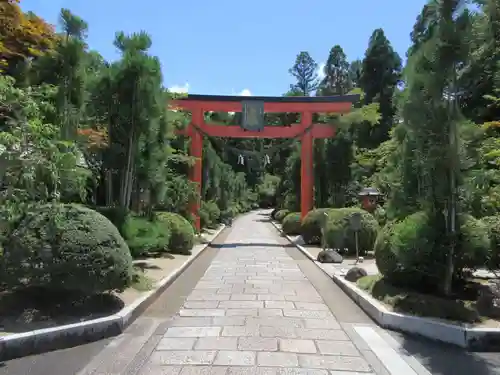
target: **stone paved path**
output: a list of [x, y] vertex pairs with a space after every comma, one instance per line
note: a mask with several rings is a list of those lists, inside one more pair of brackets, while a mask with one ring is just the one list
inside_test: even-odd
[[318, 292], [288, 253], [276, 232], [267, 224], [255, 222], [255, 217], [249, 217], [240, 222], [228, 237], [210, 266], [186, 300], [182, 308], [171, 322], [140, 374], [185, 375], [203, 374], [210, 375], [262, 374], [269, 375], [279, 374], [336, 375], [374, 374], [374, 370], [329, 309]]
[[318, 267], [282, 238], [261, 213], [253, 213], [239, 219], [216, 240], [216, 244], [207, 250], [122, 334], [112, 339], [81, 346], [0, 363], [0, 375], [234, 375], [374, 375], [500, 375], [500, 356], [496, 353], [468, 353], [463, 350], [383, 330], [375, 325]]

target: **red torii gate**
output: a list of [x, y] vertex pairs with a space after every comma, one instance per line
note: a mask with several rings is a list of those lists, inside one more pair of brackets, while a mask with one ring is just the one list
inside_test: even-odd
[[[178, 133], [191, 137], [190, 154], [197, 159], [191, 170], [190, 180], [197, 184], [197, 191], [201, 194], [203, 134], [214, 137], [245, 138], [293, 138], [301, 136], [301, 218], [305, 217], [313, 206], [314, 194], [313, 145], [313, 138], [330, 138], [334, 136], [336, 129], [330, 124], [312, 124], [313, 113], [346, 113], [350, 111], [353, 103], [359, 101], [359, 95], [330, 96], [326, 97], [282, 97], [228, 96], [190, 95], [173, 101], [170, 107], [189, 111], [192, 113], [190, 126]], [[243, 102], [263, 102], [263, 112], [285, 113], [290, 112], [301, 114], [301, 120], [299, 125], [265, 127], [260, 131], [249, 131], [237, 125], [226, 126], [204, 123], [204, 112], [243, 112]], [[195, 202], [192, 208], [196, 228], [200, 231], [200, 220], [198, 214], [199, 202]]]

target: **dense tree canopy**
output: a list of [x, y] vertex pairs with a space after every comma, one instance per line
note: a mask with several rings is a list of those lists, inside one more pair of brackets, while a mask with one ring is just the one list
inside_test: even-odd
[[[295, 212], [300, 209], [300, 140], [204, 138], [203, 181], [200, 197], [188, 177], [193, 160], [188, 153], [190, 139], [175, 133], [190, 122], [190, 113], [171, 110], [164, 104], [178, 96], [164, 87], [160, 60], [151, 53], [152, 39], [144, 30], [128, 35], [119, 31], [112, 42], [121, 53], [117, 61], [107, 61], [85, 40], [90, 25], [66, 9], [61, 10], [58, 32], [36, 15], [22, 12], [16, 0], [0, 2], [0, 58], [2, 65], [0, 80], [0, 237], [7, 238], [24, 218], [24, 213], [46, 203], [87, 205], [98, 210], [115, 209], [133, 217], [124, 228], [114, 222], [133, 249], [141, 246], [131, 240], [147, 227], [132, 227], [145, 217], [152, 220], [156, 212], [179, 214], [191, 222], [190, 206], [196, 199], [201, 201], [200, 217], [205, 228], [212, 226], [224, 219], [256, 207], [279, 207]], [[314, 141], [315, 208], [340, 208], [356, 206], [361, 188], [371, 186], [378, 188], [384, 197], [377, 219], [396, 229], [379, 232], [394, 239], [387, 249], [399, 257], [398, 270], [419, 270], [421, 285], [438, 284], [441, 292], [448, 295], [467, 269], [482, 266], [495, 267], [495, 248], [484, 258], [479, 235], [471, 239], [471, 233], [479, 233], [487, 223], [499, 223], [500, 196], [500, 0], [476, 0], [472, 8], [457, 0], [430, 0], [415, 19], [405, 66], [381, 27], [371, 33], [363, 59], [347, 56], [342, 46], [333, 43], [320, 76], [316, 60], [306, 51], [299, 51], [289, 70], [291, 81], [286, 96], [325, 96], [358, 93], [361, 98], [349, 114], [315, 114], [314, 120], [337, 128], [335, 138]], [[298, 113], [266, 113], [265, 126], [294, 126], [301, 120]], [[241, 122], [240, 113], [206, 113], [207, 121], [224, 126]], [[186, 228], [186, 223], [166, 215], [154, 225], [173, 224], [172, 228]], [[410, 257], [412, 247], [426, 247], [425, 255]], [[409, 239], [426, 239], [425, 245], [406, 245]]]

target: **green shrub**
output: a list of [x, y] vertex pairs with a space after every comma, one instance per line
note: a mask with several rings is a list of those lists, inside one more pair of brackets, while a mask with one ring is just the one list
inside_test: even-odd
[[[408, 287], [427, 292], [435, 292], [436, 286], [442, 285], [446, 269], [446, 255], [448, 246], [443, 240], [443, 233], [437, 229], [426, 212], [417, 212], [396, 223], [389, 224], [382, 230], [377, 239], [375, 247], [375, 254], [377, 266], [386, 279], [394, 285]], [[484, 264], [490, 245], [487, 228], [482, 222], [468, 215], [459, 216], [460, 233], [455, 250], [454, 265], [454, 280], [459, 280], [463, 278], [465, 270], [471, 270]]]
[[379, 271], [387, 280], [396, 280], [400, 273], [399, 263], [396, 256], [393, 252], [391, 241], [392, 237], [392, 233], [395, 223], [388, 223], [379, 231], [374, 245], [374, 249], [376, 264]]
[[113, 206], [101, 206], [99, 207], [94, 207], [95, 210], [104, 216], [114, 224], [118, 229], [123, 236], [122, 230], [129, 214], [129, 210], [121, 207]]
[[300, 235], [301, 225], [300, 213], [296, 212], [293, 213], [289, 213], [283, 220], [282, 225], [282, 229], [285, 234], [290, 235]]
[[239, 212], [236, 206], [230, 206], [230, 207], [223, 211], [221, 211], [221, 217], [220, 215], [221, 220], [225, 220], [234, 218]]
[[325, 213], [327, 213], [332, 210], [329, 208], [321, 208], [310, 211], [305, 217], [302, 222], [301, 227], [301, 234], [306, 244], [321, 244], [322, 236], [322, 229], [326, 221]]
[[127, 245], [115, 226], [107, 218], [95, 211], [79, 205], [67, 204], [42, 205], [28, 213], [15, 230], [10, 234], [4, 256], [4, 266], [9, 286], [13, 288], [26, 286], [46, 288], [55, 291], [74, 291], [91, 294], [124, 289], [129, 286], [132, 280], [132, 259]]
[[158, 220], [149, 220], [146, 218], [129, 215], [123, 227], [123, 236], [126, 241], [131, 253], [134, 258], [146, 255], [153, 252], [160, 252], [167, 251], [168, 249], [170, 238], [170, 227], [166, 224]]
[[284, 201], [283, 203], [283, 207], [291, 212], [294, 211], [299, 211], [300, 209], [300, 203], [297, 199], [296, 195], [292, 193], [290, 193], [285, 195]]
[[275, 220], [281, 223], [284, 219], [290, 212], [289, 210], [285, 209], [281, 210], [279, 210], [275, 215]]
[[386, 224], [387, 220], [387, 214], [384, 208], [380, 206], [377, 206], [373, 213], [373, 215], [379, 224], [380, 226], [384, 226]]
[[201, 224], [202, 227], [213, 228], [218, 224], [220, 218], [221, 212], [217, 205], [213, 200], [208, 202], [202, 202], [199, 212]]
[[202, 207], [200, 207], [198, 211], [198, 215], [200, 219], [200, 224], [201, 228], [207, 228], [210, 224], [210, 216], [207, 210], [206, 210]]
[[355, 232], [351, 229], [350, 220], [351, 216], [355, 213], [361, 214], [361, 229], [358, 234], [359, 254], [363, 255], [368, 251], [373, 250], [373, 246], [379, 229], [378, 223], [372, 215], [363, 209], [357, 208], [343, 208], [329, 210], [325, 228], [325, 243], [327, 247], [342, 249], [347, 248], [350, 255], [355, 254], [356, 250], [355, 237]]
[[444, 258], [439, 254], [435, 254], [435, 246], [437, 238], [437, 232], [429, 220], [428, 215], [424, 212], [417, 212], [407, 217], [403, 220], [395, 224], [391, 233], [391, 237], [388, 241], [391, 251], [397, 260], [398, 268], [398, 273], [387, 278], [396, 285], [409, 286], [416, 289], [425, 290], [439, 284], [443, 274], [444, 268]]
[[455, 265], [457, 276], [460, 277], [460, 273], [464, 270], [470, 271], [478, 268], [483, 267], [487, 264], [491, 248], [492, 240], [491, 242], [488, 226], [484, 221], [477, 219], [470, 215], [466, 214], [460, 216], [459, 220], [460, 224], [460, 232], [459, 245], [455, 255]]
[[491, 248], [488, 257], [487, 264], [488, 268], [495, 271], [500, 270], [500, 215], [491, 216], [482, 218], [482, 221], [486, 224], [489, 234], [491, 241]]
[[192, 225], [184, 218], [178, 214], [166, 212], [157, 213], [157, 219], [168, 225], [170, 229], [170, 239], [168, 247], [171, 252], [187, 255], [191, 254], [191, 250], [194, 245], [195, 234]]

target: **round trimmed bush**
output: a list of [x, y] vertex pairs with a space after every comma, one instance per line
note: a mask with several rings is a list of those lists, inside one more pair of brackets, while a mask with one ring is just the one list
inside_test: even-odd
[[326, 218], [324, 214], [332, 210], [329, 208], [321, 208], [310, 211], [305, 217], [302, 222], [301, 227], [301, 234], [306, 244], [321, 244], [322, 236], [322, 228], [326, 222]]
[[339, 209], [331, 209], [328, 213], [328, 218], [325, 227], [325, 243], [327, 247], [337, 249], [348, 248], [348, 254], [352, 255], [356, 253], [355, 234], [351, 228], [350, 221], [351, 216], [355, 213], [361, 214], [361, 229], [358, 234], [359, 254], [363, 255], [368, 251], [373, 250], [373, 246], [377, 236], [379, 228], [377, 221], [371, 214], [364, 210], [359, 208], [341, 208]]
[[284, 210], [279, 210], [275, 215], [275, 220], [281, 223], [284, 219], [290, 212], [288, 209], [282, 209]]
[[134, 258], [154, 252], [162, 252], [168, 250], [170, 239], [170, 227], [165, 223], [158, 220], [149, 220], [146, 218], [129, 215], [126, 220], [122, 230], [123, 236], [130, 250], [131, 254]]
[[[443, 242], [443, 235], [432, 222], [426, 212], [417, 212], [396, 223], [387, 225], [378, 236], [375, 246], [375, 254], [377, 266], [386, 279], [395, 285], [409, 287], [427, 292], [435, 291], [436, 285], [441, 285], [445, 274], [446, 250], [443, 246], [448, 247]], [[459, 219], [460, 227], [460, 234], [455, 251], [454, 263], [455, 267], [454, 280], [462, 279], [464, 270], [469, 270], [484, 264], [490, 245], [487, 228], [482, 222], [468, 215], [461, 215]]]
[[300, 235], [301, 225], [300, 213], [296, 212], [293, 213], [289, 213], [283, 220], [282, 225], [282, 229], [285, 234], [290, 235]]
[[40, 206], [27, 214], [17, 227], [9, 236], [8, 245], [4, 250], [4, 266], [8, 284], [11, 288], [22, 287], [39, 287], [57, 291], [70, 291], [79, 292], [89, 295], [115, 290], [120, 291], [129, 286], [132, 280], [132, 258], [128, 247], [118, 230], [107, 218], [95, 211], [79, 205], [69, 204], [55, 204]]
[[426, 290], [434, 285], [438, 285], [442, 277], [444, 269], [445, 259], [442, 252], [436, 254], [435, 249], [435, 245], [437, 242], [437, 232], [434, 227], [430, 222], [429, 217], [426, 212], [417, 212], [407, 217], [403, 220], [395, 224], [392, 230], [391, 237], [388, 242], [392, 252], [397, 260], [398, 268], [398, 273], [389, 278], [393, 283], [405, 286], [410, 286], [422, 290]]
[[130, 214], [129, 210], [121, 207], [115, 206], [99, 206], [95, 207], [91, 207], [111, 221], [118, 229], [123, 236], [122, 230]]
[[191, 250], [194, 245], [194, 241], [195, 235], [193, 227], [185, 218], [175, 213], [163, 212], [157, 214], [157, 219], [169, 225], [171, 235], [168, 247], [172, 253], [178, 253], [187, 255], [191, 254]]

